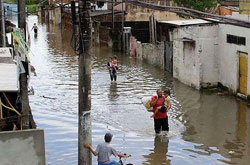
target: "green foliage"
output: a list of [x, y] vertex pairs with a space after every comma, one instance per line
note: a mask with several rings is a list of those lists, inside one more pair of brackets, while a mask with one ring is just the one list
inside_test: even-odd
[[28, 14], [29, 13], [33, 14], [37, 12], [37, 5], [36, 4], [34, 5], [27, 5], [28, 10]]
[[26, 0], [26, 5], [29, 5], [38, 4], [43, 1], [41, 0]]
[[[26, 0], [26, 5], [30, 5], [39, 4], [43, 2], [44, 3], [48, 2], [47, 1], [41, 0]], [[17, 0], [4, 0], [4, 2], [18, 3], [17, 2]]]
[[218, 2], [216, 1], [218, 0], [174, 0], [174, 3], [175, 1], [178, 5], [183, 6], [189, 8], [191, 8], [197, 10], [204, 11], [208, 11], [212, 8], [215, 7]]
[[2, 2], [15, 3], [16, 5], [17, 1], [18, 0], [5, 0]]

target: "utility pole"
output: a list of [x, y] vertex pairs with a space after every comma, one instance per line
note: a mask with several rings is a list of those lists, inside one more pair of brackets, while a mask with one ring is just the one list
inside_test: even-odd
[[[28, 81], [27, 77], [28, 73], [28, 65], [27, 58], [26, 56], [26, 61], [21, 63], [24, 65], [25, 73], [20, 74], [20, 89], [22, 105], [22, 128], [25, 129], [36, 128], [36, 125], [33, 119], [33, 118], [29, 104], [28, 91]], [[24, 39], [26, 43], [26, 19], [25, 0], [18, 0], [18, 27], [24, 31]]]
[[79, 72], [79, 86], [78, 90], [79, 94], [79, 112], [78, 141], [78, 165], [92, 165], [92, 156], [90, 151], [84, 148], [84, 144], [91, 144], [92, 140], [91, 120], [90, 116], [91, 108], [91, 66], [90, 43], [91, 30], [90, 25], [90, 14], [91, 8], [90, 1], [86, 0], [80, 0], [79, 3], [79, 37], [80, 35], [79, 43], [80, 47], [79, 60], [79, 68], [78, 66]]
[[25, 9], [26, 5], [25, 7], [25, 1], [27, 0], [18, 0], [18, 27], [23, 29], [24, 31], [24, 38], [26, 42], [26, 13]]
[[112, 0], [112, 29], [114, 32], [114, 0]]
[[124, 51], [125, 49], [125, 44], [124, 46], [125, 41], [124, 30], [124, 4], [123, 0], [122, 1], [122, 31], [121, 29], [122, 35], [122, 52], [126, 52]]
[[[23, 114], [22, 121], [22, 128], [25, 129], [29, 129], [29, 111], [30, 111], [28, 95], [28, 88], [27, 77], [28, 65], [27, 61], [21, 63], [23, 64], [25, 69], [25, 73], [21, 73], [20, 76], [20, 85], [21, 91], [20, 89], [21, 94], [22, 108], [22, 116]], [[25, 4], [25, 0], [18, 0], [18, 27], [24, 31], [24, 39], [26, 42], [26, 21]]]
[[2, 47], [6, 47], [6, 39], [5, 36], [6, 38], [5, 29], [5, 22], [4, 13], [4, 9], [3, 0], [0, 0], [0, 5], [1, 19], [0, 17], [1, 21], [1, 45]]

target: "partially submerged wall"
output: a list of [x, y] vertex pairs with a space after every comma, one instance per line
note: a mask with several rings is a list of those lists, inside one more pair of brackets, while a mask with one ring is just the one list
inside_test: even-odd
[[[147, 43], [143, 43], [141, 47], [138, 44], [139, 44], [138, 41], [136, 46], [140, 50], [136, 50], [137, 54], [140, 54], [141, 58], [142, 59], [146, 61], [147, 61], [147, 63], [157, 66], [163, 69], [164, 65], [164, 44], [163, 42], [159, 44], [156, 45]], [[142, 53], [138, 52], [141, 50], [142, 50]]]
[[212, 86], [217, 85], [218, 81], [218, 67], [216, 62], [217, 36], [218, 31], [217, 29], [218, 25], [207, 25], [203, 26], [197, 25], [192, 26], [187, 26], [174, 29], [172, 33], [173, 47], [173, 76], [178, 79], [182, 82], [188, 85], [199, 89], [203, 86]]
[[[248, 44], [249, 40], [248, 36], [250, 36], [250, 32], [248, 28], [241, 27], [232, 25], [228, 25], [220, 24], [219, 27], [219, 41], [218, 41], [220, 49], [219, 48], [218, 54], [220, 59], [219, 60], [219, 82], [223, 85], [229, 88], [234, 92], [236, 93], [238, 91], [239, 87], [239, 53], [242, 52], [247, 53], [249, 56], [250, 52], [250, 45]], [[246, 45], [239, 45], [232, 43], [228, 43], [227, 40], [227, 35], [231, 35], [241, 37], [245, 37], [246, 41]], [[247, 87], [248, 87], [247, 92], [249, 96], [250, 93], [250, 72], [249, 67], [247, 68], [248, 72]], [[248, 55], [248, 67], [250, 63], [250, 59]]]
[[32, 130], [16, 131], [0, 132], [0, 164], [5, 165], [45, 165], [46, 161], [45, 160], [45, 154], [44, 135], [44, 131], [39, 129], [36, 129]]

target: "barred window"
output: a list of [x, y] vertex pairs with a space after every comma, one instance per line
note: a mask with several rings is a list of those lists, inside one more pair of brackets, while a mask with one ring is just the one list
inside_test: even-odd
[[228, 34], [227, 35], [227, 43], [230, 43], [240, 45], [246, 45], [246, 38], [245, 37], [241, 37]]

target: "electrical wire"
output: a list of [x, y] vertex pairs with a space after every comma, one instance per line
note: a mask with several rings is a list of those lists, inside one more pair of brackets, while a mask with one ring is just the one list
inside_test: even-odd
[[3, 91], [3, 94], [5, 98], [7, 101], [7, 102], [11, 107], [11, 108], [15, 109], [14, 108], [7, 97], [5, 93]]
[[0, 104], [5, 108], [16, 113], [17, 114], [19, 115], [17, 116], [22, 116], [16, 109], [9, 107], [3, 104], [1, 100], [0, 99]]
[[[18, 115], [22, 117], [21, 113], [18, 112], [13, 106], [10, 102], [5, 93], [3, 91], [3, 96], [4, 96], [7, 102], [10, 106], [10, 107], [7, 106], [2, 103], [1, 98], [0, 100], [0, 104], [7, 109], [13, 111], [18, 114]], [[20, 128], [22, 131], [22, 120], [20, 120]]]

